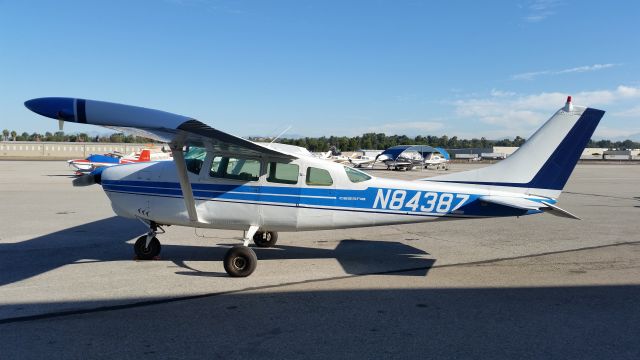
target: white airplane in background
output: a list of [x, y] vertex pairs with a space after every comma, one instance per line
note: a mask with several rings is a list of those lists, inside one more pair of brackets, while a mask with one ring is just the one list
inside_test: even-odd
[[101, 184], [112, 204], [113, 210], [120, 216], [139, 219], [149, 225], [149, 231], [135, 242], [134, 249], [139, 259], [151, 259], [159, 254], [161, 245], [156, 236], [162, 225], [176, 225], [193, 227], [244, 230], [243, 245], [231, 247], [224, 259], [224, 268], [230, 276], [249, 276], [257, 266], [256, 254], [248, 245], [252, 239], [258, 247], [269, 247], [276, 243], [278, 231], [297, 231], [374, 226], [448, 219], [467, 219], [522, 216], [544, 212], [571, 218], [577, 218], [556, 205], [557, 199], [605, 111], [572, 105], [570, 96], [564, 107], [559, 110], [517, 151], [507, 159], [489, 167], [413, 181], [378, 178], [342, 165], [315, 158], [293, 147], [279, 144], [261, 145], [223, 132], [191, 118], [156, 110], [104, 102], [70, 98], [42, 98], [26, 101], [26, 107], [39, 114], [58, 120], [99, 125], [136, 134], [170, 144], [174, 161], [142, 163], [101, 168], [74, 180], [74, 185]]
[[373, 166], [375, 162], [375, 158], [370, 157], [363, 155], [355, 155], [357, 156], [349, 157], [348, 159], [348, 163], [352, 165], [353, 167], [358, 168], [369, 167], [369, 168], [373, 167]]
[[424, 159], [424, 167], [427, 168], [432, 168], [437, 170], [439, 169], [448, 170], [448, 166], [449, 160], [442, 155], [443, 154], [431, 153], [429, 156]]

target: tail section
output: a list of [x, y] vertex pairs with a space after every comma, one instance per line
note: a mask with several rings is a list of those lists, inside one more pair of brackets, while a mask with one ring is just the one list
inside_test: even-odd
[[430, 178], [423, 180], [430, 181], [447, 182], [482, 185], [519, 188], [524, 192], [552, 197], [557, 197], [565, 185], [584, 149], [605, 112], [601, 110], [576, 106], [572, 105], [570, 96], [565, 106], [559, 110], [514, 153], [506, 159], [494, 165], [479, 169]]
[[137, 161], [140, 162], [147, 162], [151, 160], [150, 155], [150, 150], [146, 149], [142, 150], [139, 157]]

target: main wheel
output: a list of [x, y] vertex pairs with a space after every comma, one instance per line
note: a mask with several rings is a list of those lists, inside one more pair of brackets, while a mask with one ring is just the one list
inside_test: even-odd
[[136, 255], [139, 260], [151, 260], [160, 254], [161, 249], [161, 245], [158, 239], [154, 236], [147, 247], [146, 244], [147, 235], [143, 235], [135, 242], [134, 249]]
[[277, 232], [263, 232], [259, 231], [253, 236], [253, 240], [255, 244], [259, 247], [271, 247], [275, 245], [277, 241], [278, 237], [278, 236]]
[[238, 245], [229, 249], [224, 259], [224, 267], [226, 272], [232, 277], [246, 277], [252, 274], [257, 265], [257, 257], [254, 251], [250, 248], [245, 246]]

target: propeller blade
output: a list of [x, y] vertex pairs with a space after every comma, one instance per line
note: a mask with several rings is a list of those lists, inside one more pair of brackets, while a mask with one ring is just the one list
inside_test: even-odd
[[93, 174], [85, 174], [79, 177], [78, 177], [72, 181], [74, 187], [80, 187], [92, 185], [96, 183], [95, 178]]

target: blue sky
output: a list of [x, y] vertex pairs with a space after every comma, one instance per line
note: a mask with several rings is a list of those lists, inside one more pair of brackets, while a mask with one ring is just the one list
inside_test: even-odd
[[[210, 1], [206, 0], [106, 1], [0, 1], [0, 107], [0, 127], [30, 132], [56, 131], [57, 122], [34, 115], [22, 105], [25, 100], [45, 96], [79, 97], [150, 107], [193, 117], [236, 135], [274, 135], [291, 124], [290, 135], [356, 135], [367, 132], [497, 138], [529, 135], [573, 94], [575, 103], [608, 110], [595, 137], [640, 139], [640, 3], [631, 1], [584, 1], [556, 0], [510, 1]], [[97, 130], [92, 126], [71, 124], [64, 128], [68, 132]]]

